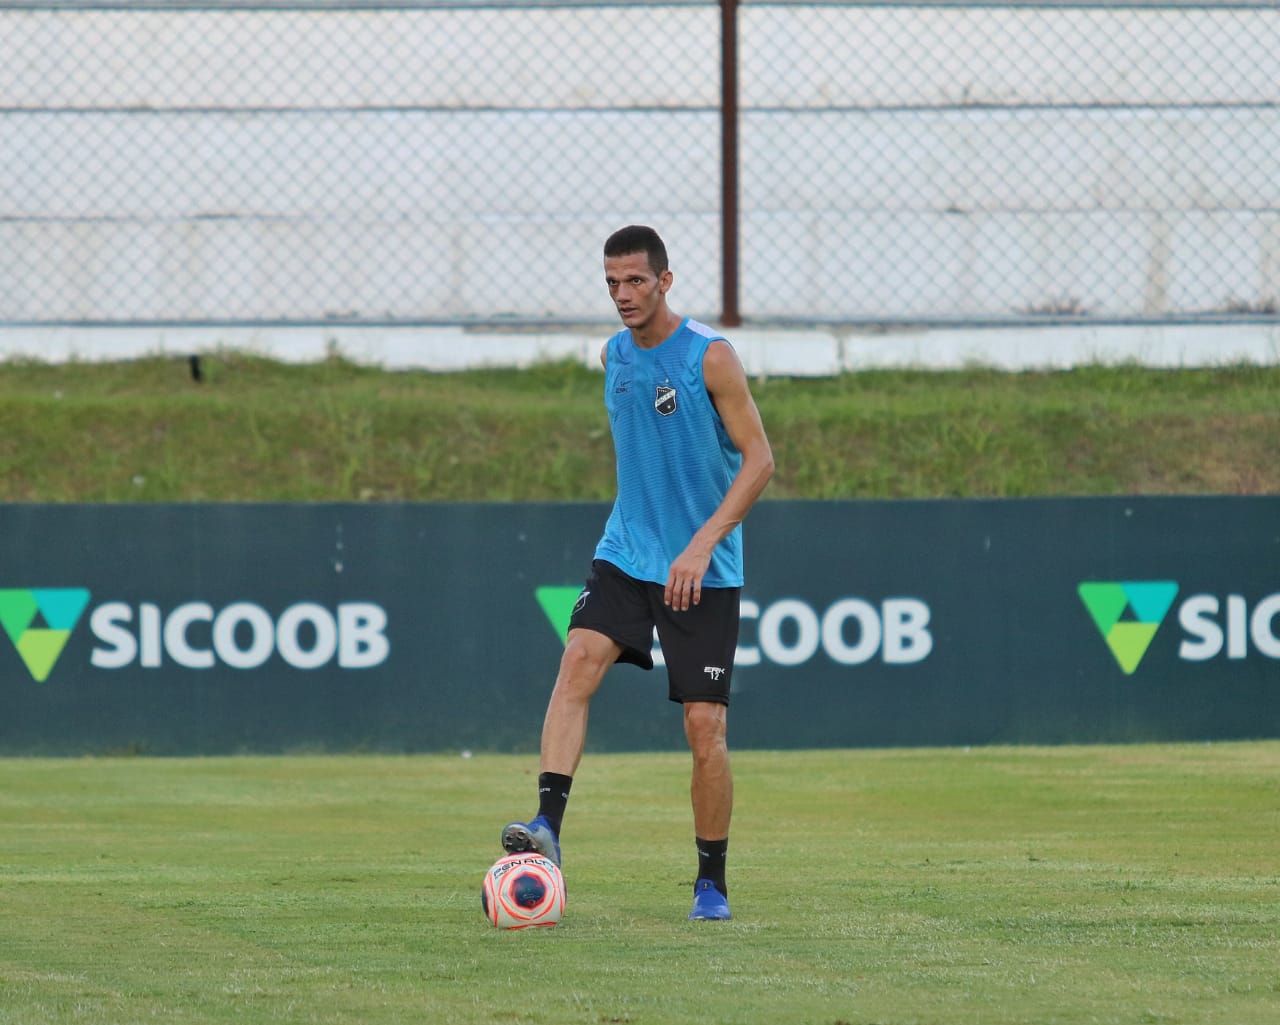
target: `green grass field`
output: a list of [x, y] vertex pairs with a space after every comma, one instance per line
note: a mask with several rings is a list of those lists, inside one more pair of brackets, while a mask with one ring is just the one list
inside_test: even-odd
[[5, 1025], [247, 1022], [698, 1025], [909, 1025], [1204, 1023], [1272, 1025], [1280, 1020], [1280, 742], [1207, 745], [830, 752], [739, 752], [730, 880], [736, 920], [726, 924], [686, 922], [693, 868], [685, 755], [588, 755], [576, 784], [564, 835], [570, 907], [559, 928], [498, 934], [481, 917], [477, 892], [504, 821], [531, 811], [533, 759], [480, 756], [54, 760], [0, 760], [0, 1022]]

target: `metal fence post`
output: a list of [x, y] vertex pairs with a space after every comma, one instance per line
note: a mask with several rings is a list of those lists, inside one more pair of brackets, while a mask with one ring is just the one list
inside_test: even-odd
[[738, 89], [737, 20], [738, 0], [721, 0], [721, 61], [722, 75], [721, 118], [722, 156], [722, 304], [721, 321], [726, 326], [740, 325], [738, 260]]

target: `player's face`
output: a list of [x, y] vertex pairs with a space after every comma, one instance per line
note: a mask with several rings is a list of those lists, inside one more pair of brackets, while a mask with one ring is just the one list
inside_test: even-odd
[[654, 322], [663, 306], [665, 294], [670, 286], [671, 274], [669, 270], [660, 275], [656, 274], [649, 264], [647, 254], [642, 252], [606, 258], [604, 262], [606, 281], [612, 299], [624, 325], [633, 330], [642, 328]]

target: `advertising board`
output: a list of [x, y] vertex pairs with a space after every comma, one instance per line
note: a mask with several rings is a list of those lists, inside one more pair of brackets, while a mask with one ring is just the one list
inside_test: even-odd
[[[534, 751], [566, 624], [609, 508], [607, 503], [538, 504], [12, 505], [0, 509], [0, 753], [227, 753], [245, 751]], [[1143, 498], [760, 503], [746, 526], [747, 577], [732, 685], [731, 744], [757, 748], [1200, 740], [1280, 736], [1280, 498]], [[655, 672], [614, 668], [593, 705], [589, 747], [600, 751], [683, 747], [678, 709], [667, 701], [660, 651]]]

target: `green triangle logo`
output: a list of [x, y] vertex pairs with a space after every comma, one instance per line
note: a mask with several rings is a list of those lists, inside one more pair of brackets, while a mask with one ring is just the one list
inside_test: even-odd
[[42, 684], [48, 678], [89, 601], [90, 591], [80, 588], [42, 588], [38, 589], [0, 589], [0, 624], [35, 681]]
[[535, 596], [546, 617], [562, 642], [566, 639], [572, 614], [582, 590], [581, 586], [540, 586], [535, 589]]
[[1172, 581], [1129, 581], [1125, 582], [1083, 582], [1078, 585], [1078, 594], [1121, 669], [1128, 676], [1136, 671], [1177, 594], [1179, 585]]

